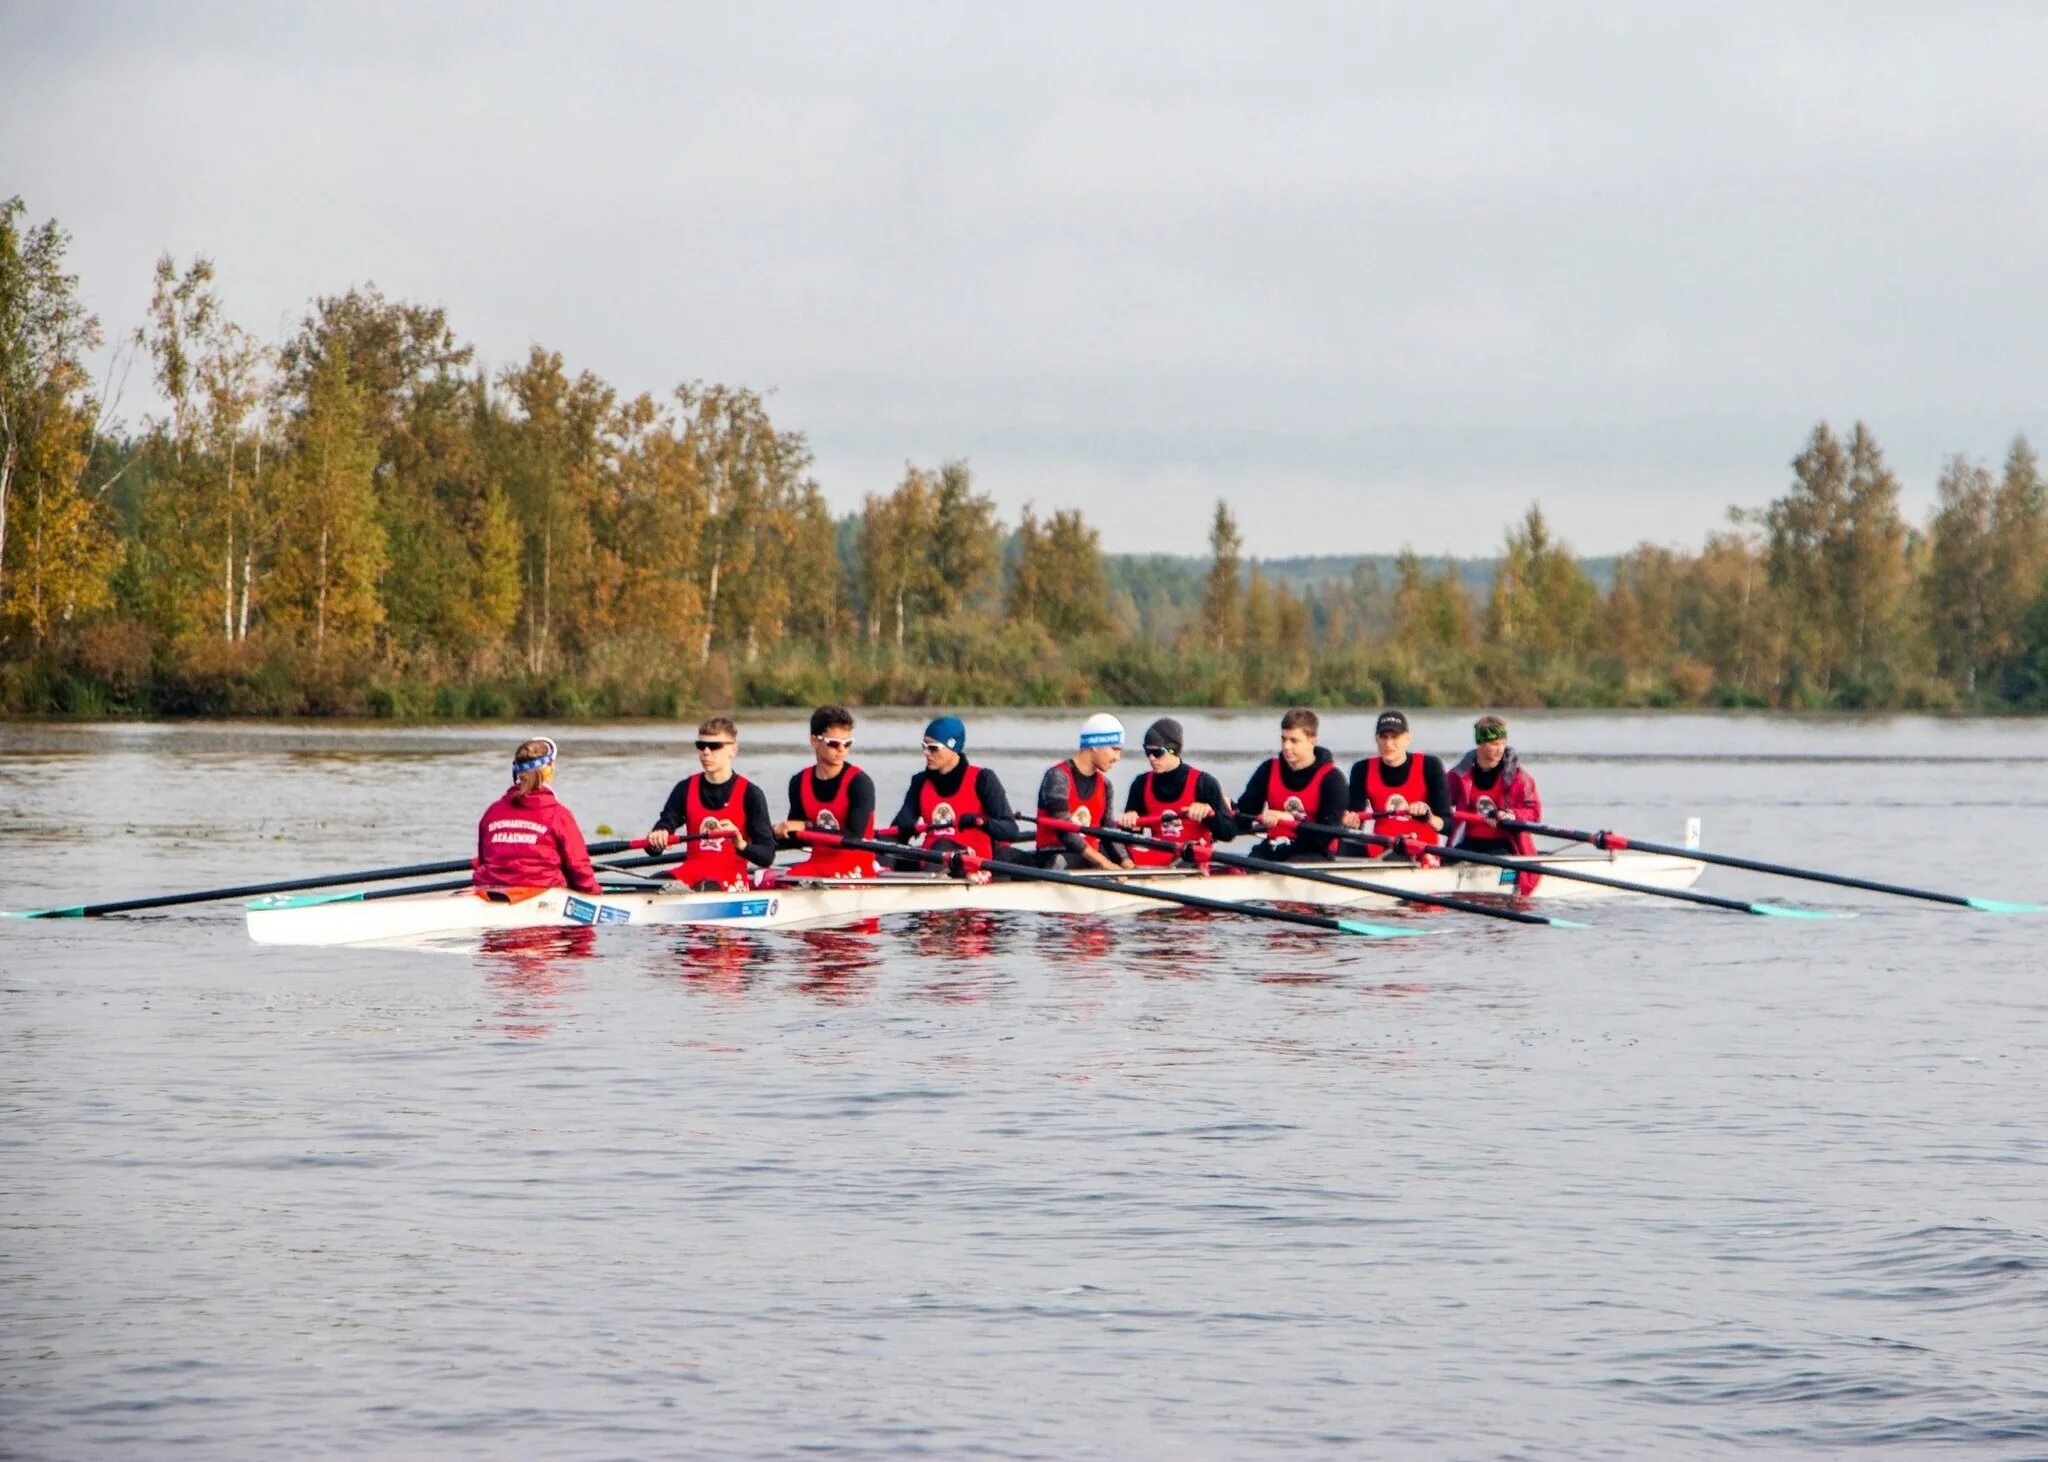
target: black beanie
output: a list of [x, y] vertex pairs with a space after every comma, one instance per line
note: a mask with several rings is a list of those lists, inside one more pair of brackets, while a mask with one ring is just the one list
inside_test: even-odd
[[1184, 747], [1184, 734], [1182, 726], [1177, 720], [1163, 716], [1146, 729], [1140, 745], [1166, 747], [1178, 755]]

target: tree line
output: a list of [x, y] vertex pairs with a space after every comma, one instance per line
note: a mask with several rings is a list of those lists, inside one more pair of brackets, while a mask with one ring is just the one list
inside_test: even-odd
[[149, 374], [163, 411], [126, 430], [89, 362], [106, 341], [65, 266], [67, 235], [9, 199], [0, 215], [0, 711], [81, 714], [686, 715], [703, 706], [843, 701], [869, 704], [1258, 703], [2048, 708], [2048, 490], [2024, 437], [1995, 469], [1959, 454], [1945, 466], [1932, 519], [1908, 523], [1896, 478], [1869, 428], [1813, 428], [1778, 499], [1737, 511], [1695, 551], [1645, 543], [1622, 557], [1603, 590], [1534, 506], [1507, 530], [1483, 593], [1461, 581], [1459, 566], [1403, 551], [1386, 574], [1363, 562], [1346, 578], [1291, 587], [1249, 560], [1229, 504], [1217, 503], [1202, 565], [1108, 555], [1080, 511], [1027, 509], [1006, 525], [963, 459], [918, 466], [839, 520], [828, 509], [804, 434], [775, 421], [761, 391], [698, 381], [630, 397], [543, 347], [497, 370], [481, 364], [438, 308], [388, 299], [371, 284], [314, 300], [281, 342], [266, 344], [231, 319], [208, 259], [158, 261], [148, 315], [116, 356]]

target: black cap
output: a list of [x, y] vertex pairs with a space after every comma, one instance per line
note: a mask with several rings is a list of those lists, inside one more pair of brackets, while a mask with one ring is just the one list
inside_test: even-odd
[[1162, 717], [1149, 726], [1142, 737], [1141, 746], [1162, 746], [1178, 754], [1184, 748], [1184, 732], [1180, 722], [1172, 718]]
[[1410, 730], [1408, 719], [1402, 711], [1391, 709], [1381, 712], [1376, 723], [1375, 736], [1395, 733], [1404, 733]]

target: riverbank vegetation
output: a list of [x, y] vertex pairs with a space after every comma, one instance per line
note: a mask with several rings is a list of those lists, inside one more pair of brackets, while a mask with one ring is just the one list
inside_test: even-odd
[[1030, 510], [1006, 525], [963, 460], [907, 466], [900, 482], [835, 521], [804, 441], [755, 389], [695, 381], [632, 397], [543, 347], [497, 369], [480, 362], [437, 308], [387, 299], [372, 285], [315, 300], [283, 341], [267, 345], [232, 321], [208, 260], [159, 261], [152, 305], [124, 358], [151, 375], [164, 412], [128, 430], [88, 365], [104, 339], [65, 266], [66, 235], [15, 199], [0, 216], [0, 712], [89, 715], [694, 716], [701, 707], [776, 704], [1343, 704], [2048, 709], [2048, 488], [2024, 438], [1996, 466], [1959, 454], [1941, 474], [1938, 510], [1922, 525], [1902, 516], [1899, 484], [1870, 429], [1815, 426], [1775, 501], [1731, 511], [1727, 526], [1694, 548], [1650, 544], [1590, 566], [1556, 540], [1538, 506], [1506, 529], [1497, 559], [1462, 563], [1402, 553], [1344, 564], [1249, 562], [1228, 504], [1215, 506], [1207, 559], [1108, 555], [1078, 510]]

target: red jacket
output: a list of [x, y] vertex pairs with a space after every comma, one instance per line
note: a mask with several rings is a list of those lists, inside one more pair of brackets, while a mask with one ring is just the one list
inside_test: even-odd
[[597, 894], [600, 890], [583, 837], [572, 814], [558, 802], [552, 790], [543, 787], [527, 794], [511, 788], [487, 810], [479, 824], [477, 857], [473, 860], [474, 882], [478, 887], [539, 888], [566, 886], [580, 892]]
[[[1522, 768], [1512, 747], [1506, 751], [1493, 789], [1483, 792], [1474, 783], [1473, 774], [1477, 768], [1476, 754], [1468, 751], [1447, 776], [1454, 807], [1458, 811], [1500, 813], [1518, 821], [1539, 822], [1542, 818], [1541, 800], [1532, 776]], [[1508, 844], [1513, 856], [1528, 858], [1537, 853], [1534, 837], [1526, 832], [1502, 832], [1497, 835]], [[1454, 820], [1450, 833], [1451, 845], [1487, 841], [1485, 835], [1471, 832], [1471, 824]], [[1526, 897], [1535, 891], [1541, 876], [1523, 871], [1516, 876], [1517, 892]]]

